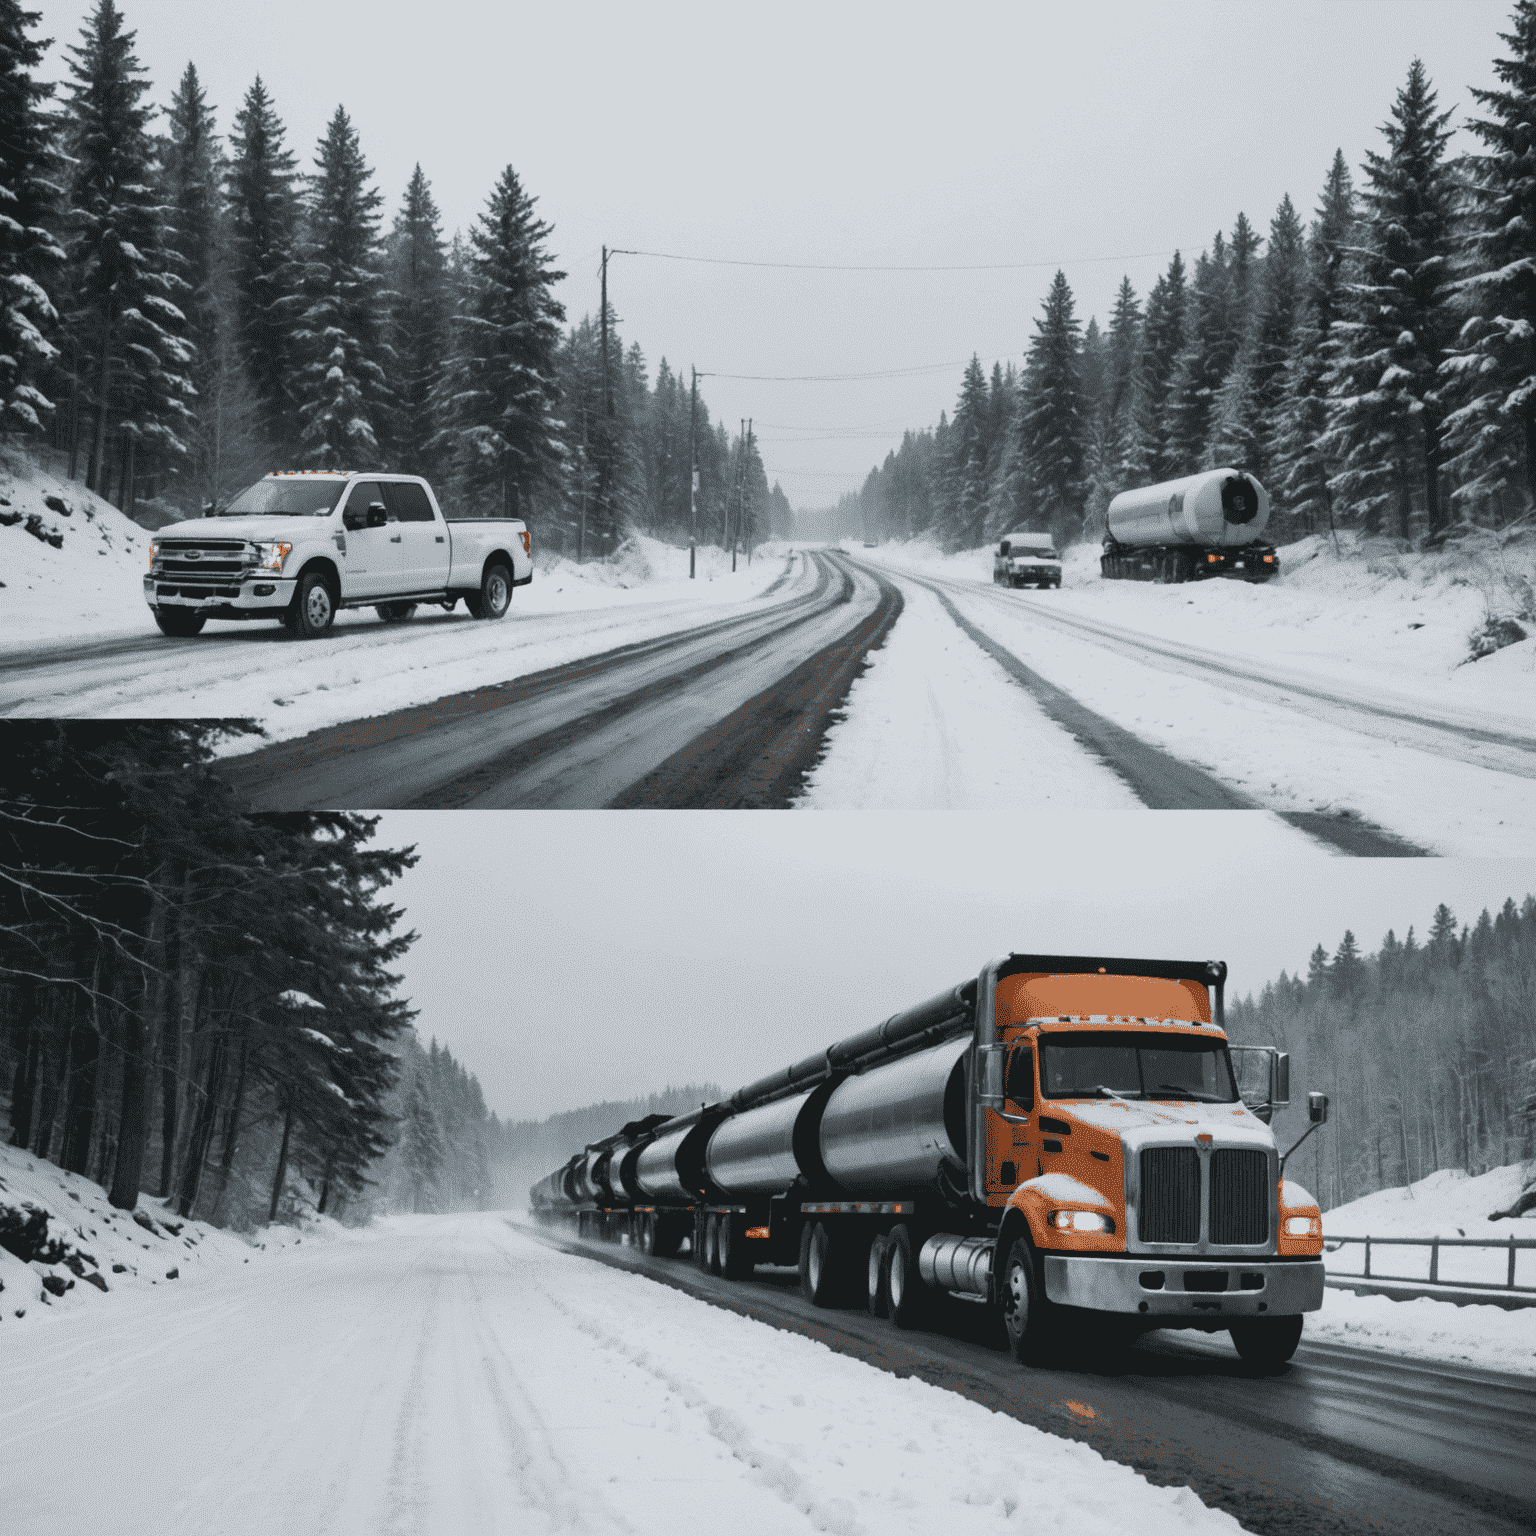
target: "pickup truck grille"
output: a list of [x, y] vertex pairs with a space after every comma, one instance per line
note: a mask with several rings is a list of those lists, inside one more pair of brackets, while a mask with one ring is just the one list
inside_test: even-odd
[[1266, 1243], [1269, 1237], [1269, 1206], [1268, 1155], [1262, 1150], [1229, 1149], [1212, 1152], [1210, 1175], [1210, 1242], [1215, 1245], [1256, 1245]]
[[1141, 1183], [1138, 1213], [1138, 1237], [1142, 1242], [1192, 1244], [1199, 1242], [1201, 1177], [1198, 1155], [1193, 1147], [1145, 1148], [1141, 1153]]
[[157, 573], [170, 577], [200, 578], [207, 580], [242, 572], [248, 563], [248, 546], [244, 540], [208, 540], [162, 541], [159, 547]]

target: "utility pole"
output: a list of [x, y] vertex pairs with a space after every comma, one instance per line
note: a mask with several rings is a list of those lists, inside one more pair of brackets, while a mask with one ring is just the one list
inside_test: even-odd
[[584, 564], [589, 478], [589, 466], [586, 410], [583, 408], [582, 421], [581, 497], [578, 533], [578, 564]]
[[744, 530], [745, 495], [753, 441], [753, 419], [748, 417], [747, 430], [747, 454], [743, 472], [743, 518], [741, 526], [744, 543], [746, 541], [749, 565], [751, 561], [751, 543]]
[[696, 541], [696, 505], [699, 477], [696, 444], [697, 400], [697, 368], [691, 368], [692, 380], [691, 391], [690, 439], [690, 579], [695, 579]]
[[600, 323], [604, 409], [604, 417], [611, 417], [613, 413], [609, 375], [608, 314], [607, 279], [608, 249], [603, 245], [602, 252], [601, 275], [601, 312]]
[[747, 425], [746, 419], [741, 419], [740, 451], [738, 469], [737, 489], [738, 493], [737, 517], [734, 531], [730, 539], [731, 559], [731, 571], [735, 574], [737, 563], [736, 555], [741, 526], [741, 512], [746, 470], [746, 447]]

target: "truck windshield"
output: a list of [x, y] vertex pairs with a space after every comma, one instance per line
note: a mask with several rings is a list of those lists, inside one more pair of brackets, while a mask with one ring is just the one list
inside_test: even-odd
[[260, 480], [217, 511], [218, 516], [263, 515], [326, 516], [334, 509], [347, 483], [344, 479], [294, 476]]
[[1114, 1097], [1230, 1103], [1238, 1099], [1225, 1040], [1166, 1034], [1154, 1036], [1105, 1031], [1042, 1035], [1040, 1052], [1042, 1089], [1048, 1098]]

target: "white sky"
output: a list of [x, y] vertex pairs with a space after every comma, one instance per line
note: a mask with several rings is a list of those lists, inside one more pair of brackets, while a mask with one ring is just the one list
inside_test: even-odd
[[423, 1040], [435, 1034], [478, 1076], [493, 1110], [517, 1119], [708, 1078], [731, 1090], [975, 974], [987, 960], [1011, 950], [1228, 960], [1234, 996], [1257, 991], [1282, 970], [1301, 970], [1318, 941], [1333, 951], [1347, 926], [1371, 950], [1388, 929], [1426, 931], [1436, 903], [1446, 901], [1464, 922], [1536, 888], [1536, 860], [1371, 860], [1294, 855], [1295, 842], [1262, 813], [1130, 812], [1053, 822], [1018, 814], [950, 812], [387, 812], [378, 835], [392, 844], [418, 843], [423, 859], [394, 892], [422, 939], [402, 963]]
[[[617, 258], [610, 268], [611, 300], [652, 364], [740, 374], [806, 375], [953, 365], [915, 377], [832, 384], [705, 382], [717, 418], [755, 417], [767, 468], [800, 508], [823, 504], [856, 485], [902, 434], [952, 408], [963, 359], [1021, 357], [1054, 265], [1064, 265], [1084, 313], [1104, 315], [1123, 271], [1144, 294], [1175, 246], [1192, 255], [1243, 208], [1262, 231], [1285, 191], [1309, 215], [1336, 145], [1358, 166], [1417, 52], [1448, 107], [1467, 104], [1467, 85], [1488, 85], [1508, 0], [1105, 0], [1096, 4], [774, 4], [539, 5], [437, 0], [429, 6], [311, 0], [212, 5], [205, 0], [122, 0], [161, 102], [191, 58], [225, 127], [259, 71], [305, 160], [339, 101], [348, 107], [392, 212], [417, 159], [432, 182], [449, 231], [470, 222], [509, 161], [553, 223], [570, 315], [596, 309], [600, 245], [766, 261], [918, 264], [1038, 262], [1039, 270], [959, 274], [770, 272]], [[35, 0], [60, 73], [62, 43], [74, 41], [87, 0]]]

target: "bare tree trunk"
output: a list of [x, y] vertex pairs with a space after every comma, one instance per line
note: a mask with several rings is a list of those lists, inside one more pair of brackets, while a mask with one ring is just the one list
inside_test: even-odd
[[231, 1174], [236, 1149], [246, 1083], [249, 1052], [249, 1035], [243, 1031], [241, 1041], [239, 1063], [233, 1100], [229, 1111], [223, 1147], [218, 1172], [218, 1185], [211, 1212], [211, 1218], [216, 1222], [219, 1218]]
[[159, 1193], [161, 1199], [171, 1198], [177, 1138], [180, 1083], [180, 1058], [183, 1036], [183, 1021], [188, 1002], [191, 946], [182, 930], [180, 912], [168, 915], [164, 966], [168, 990], [163, 1016], [159, 1054], [161, 1063], [161, 1124], [162, 1148]]
[[90, 993], [88, 998], [77, 998], [72, 1013], [69, 1051], [68, 1094], [60, 1162], [66, 1170], [83, 1176], [87, 1175], [95, 1112], [96, 1074], [100, 1051], [99, 1001], [102, 979], [102, 957], [98, 948], [90, 973]]
[[27, 1031], [25, 1046], [13, 1079], [11, 1113], [12, 1130], [10, 1145], [25, 1148], [30, 1142], [42, 1039], [42, 1033], [35, 1014], [36, 985], [27, 978], [18, 988]]
[[111, 359], [112, 323], [109, 317], [103, 328], [101, 370], [95, 437], [90, 473], [94, 475], [96, 484], [88, 478], [86, 488], [105, 498], [105, 490], [99, 483], [105, 471]]
[[204, 1165], [212, 1138], [226, 1055], [221, 1035], [216, 1035], [211, 1047], [206, 1080], [194, 1127], [188, 1143], [186, 1158], [181, 1175], [177, 1208], [181, 1216], [190, 1217], [197, 1201]]
[[162, 871], [157, 870], [151, 878], [153, 894], [148, 929], [147, 960], [151, 970], [129, 1002], [123, 1041], [122, 1089], [118, 1148], [108, 1202], [119, 1209], [132, 1210], [136, 1205], [140, 1190], [149, 1128], [150, 1060], [154, 1045], [155, 1021], [162, 1010], [169, 985], [165, 962], [166, 910]]
[[284, 1124], [278, 1160], [269, 1206], [268, 1224], [276, 1220], [287, 1172], [293, 1114], [291, 1101], [284, 1107]]

